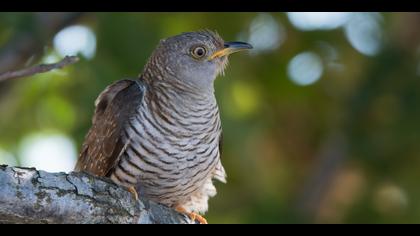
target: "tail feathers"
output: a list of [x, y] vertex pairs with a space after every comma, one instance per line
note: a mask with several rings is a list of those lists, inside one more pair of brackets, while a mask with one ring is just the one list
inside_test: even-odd
[[220, 161], [219, 161], [218, 165], [216, 167], [213, 178], [223, 183], [224, 183], [228, 182], [226, 180], [227, 176], [225, 170]]

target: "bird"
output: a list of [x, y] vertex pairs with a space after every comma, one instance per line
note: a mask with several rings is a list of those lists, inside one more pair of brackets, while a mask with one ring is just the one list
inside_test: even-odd
[[86, 135], [74, 170], [87, 172], [93, 175], [110, 178], [115, 184], [125, 186], [136, 198], [144, 197], [174, 209], [203, 224], [208, 222], [202, 215], [208, 211], [208, 199], [216, 195], [213, 179], [226, 183], [226, 172], [221, 162], [222, 144], [222, 131], [220, 115], [215, 95], [214, 82], [217, 76], [224, 74], [230, 54], [245, 50], [252, 49], [252, 45], [244, 42], [225, 42], [217, 32], [209, 30], [198, 30], [199, 31], [186, 32], [160, 40], [143, 68], [143, 72], [135, 79], [122, 79], [111, 84], [100, 93], [95, 102], [95, 108], [91, 127]]

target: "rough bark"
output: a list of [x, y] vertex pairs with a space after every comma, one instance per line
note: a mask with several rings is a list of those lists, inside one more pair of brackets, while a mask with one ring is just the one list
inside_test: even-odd
[[72, 172], [68, 174], [64, 173], [50, 173], [32, 168], [11, 167], [0, 165], [0, 223], [86, 223], [142, 223], [146, 224], [161, 223], [165, 224], [174, 223], [194, 223], [187, 217], [167, 207], [145, 199], [135, 200], [132, 195], [124, 188], [116, 185], [107, 179], [95, 177], [89, 174]]

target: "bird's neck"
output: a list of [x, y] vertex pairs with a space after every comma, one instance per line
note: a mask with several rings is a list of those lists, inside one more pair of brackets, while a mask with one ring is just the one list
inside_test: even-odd
[[144, 81], [152, 92], [161, 93], [176, 93], [180, 97], [186, 100], [201, 100], [214, 99], [214, 88], [213, 84], [205, 87], [200, 87], [181, 80], [177, 78], [170, 74], [160, 73], [155, 73], [158, 71], [153, 71], [145, 70], [141, 76], [140, 79]]
[[160, 112], [171, 112], [171, 109], [176, 109], [187, 114], [195, 110], [207, 110], [209, 111], [214, 109], [217, 105], [216, 99], [213, 91], [208, 91], [202, 92], [195, 90], [191, 90], [191, 88], [171, 83], [161, 80], [156, 80], [152, 82], [145, 80], [147, 90], [145, 98], [145, 102], [151, 104], [155, 104], [156, 109], [161, 110]]
[[[150, 87], [164, 87], [165, 89], [169, 89], [174, 90], [182, 94], [195, 97], [197, 96], [214, 96], [214, 87], [213, 82], [216, 78], [205, 80], [200, 79], [202, 78], [193, 78], [191, 79], [181, 78], [174, 71], [167, 67], [162, 66], [160, 65], [165, 64], [159, 60], [159, 57], [152, 56], [146, 65], [141, 76], [146, 83], [150, 85]], [[203, 81], [202, 83], [198, 83], [198, 81]]]
[[166, 97], [168, 100], [163, 102], [174, 102], [178, 103], [181, 102], [185, 105], [196, 105], [196, 103], [211, 103], [215, 102], [214, 90], [201, 90], [180, 84], [169, 83], [164, 81], [156, 81], [153, 83], [149, 84], [149, 92], [156, 96], [162, 97]]

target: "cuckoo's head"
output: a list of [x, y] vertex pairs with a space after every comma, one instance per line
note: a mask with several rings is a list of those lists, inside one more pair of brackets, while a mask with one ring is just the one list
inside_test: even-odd
[[174, 80], [202, 89], [213, 89], [213, 82], [218, 75], [224, 72], [228, 61], [228, 56], [232, 53], [253, 48], [250, 44], [241, 42], [225, 42], [218, 34], [208, 30], [184, 33], [161, 40], [158, 46], [153, 53], [145, 69], [153, 73], [153, 70], [162, 77], [159, 79]]

